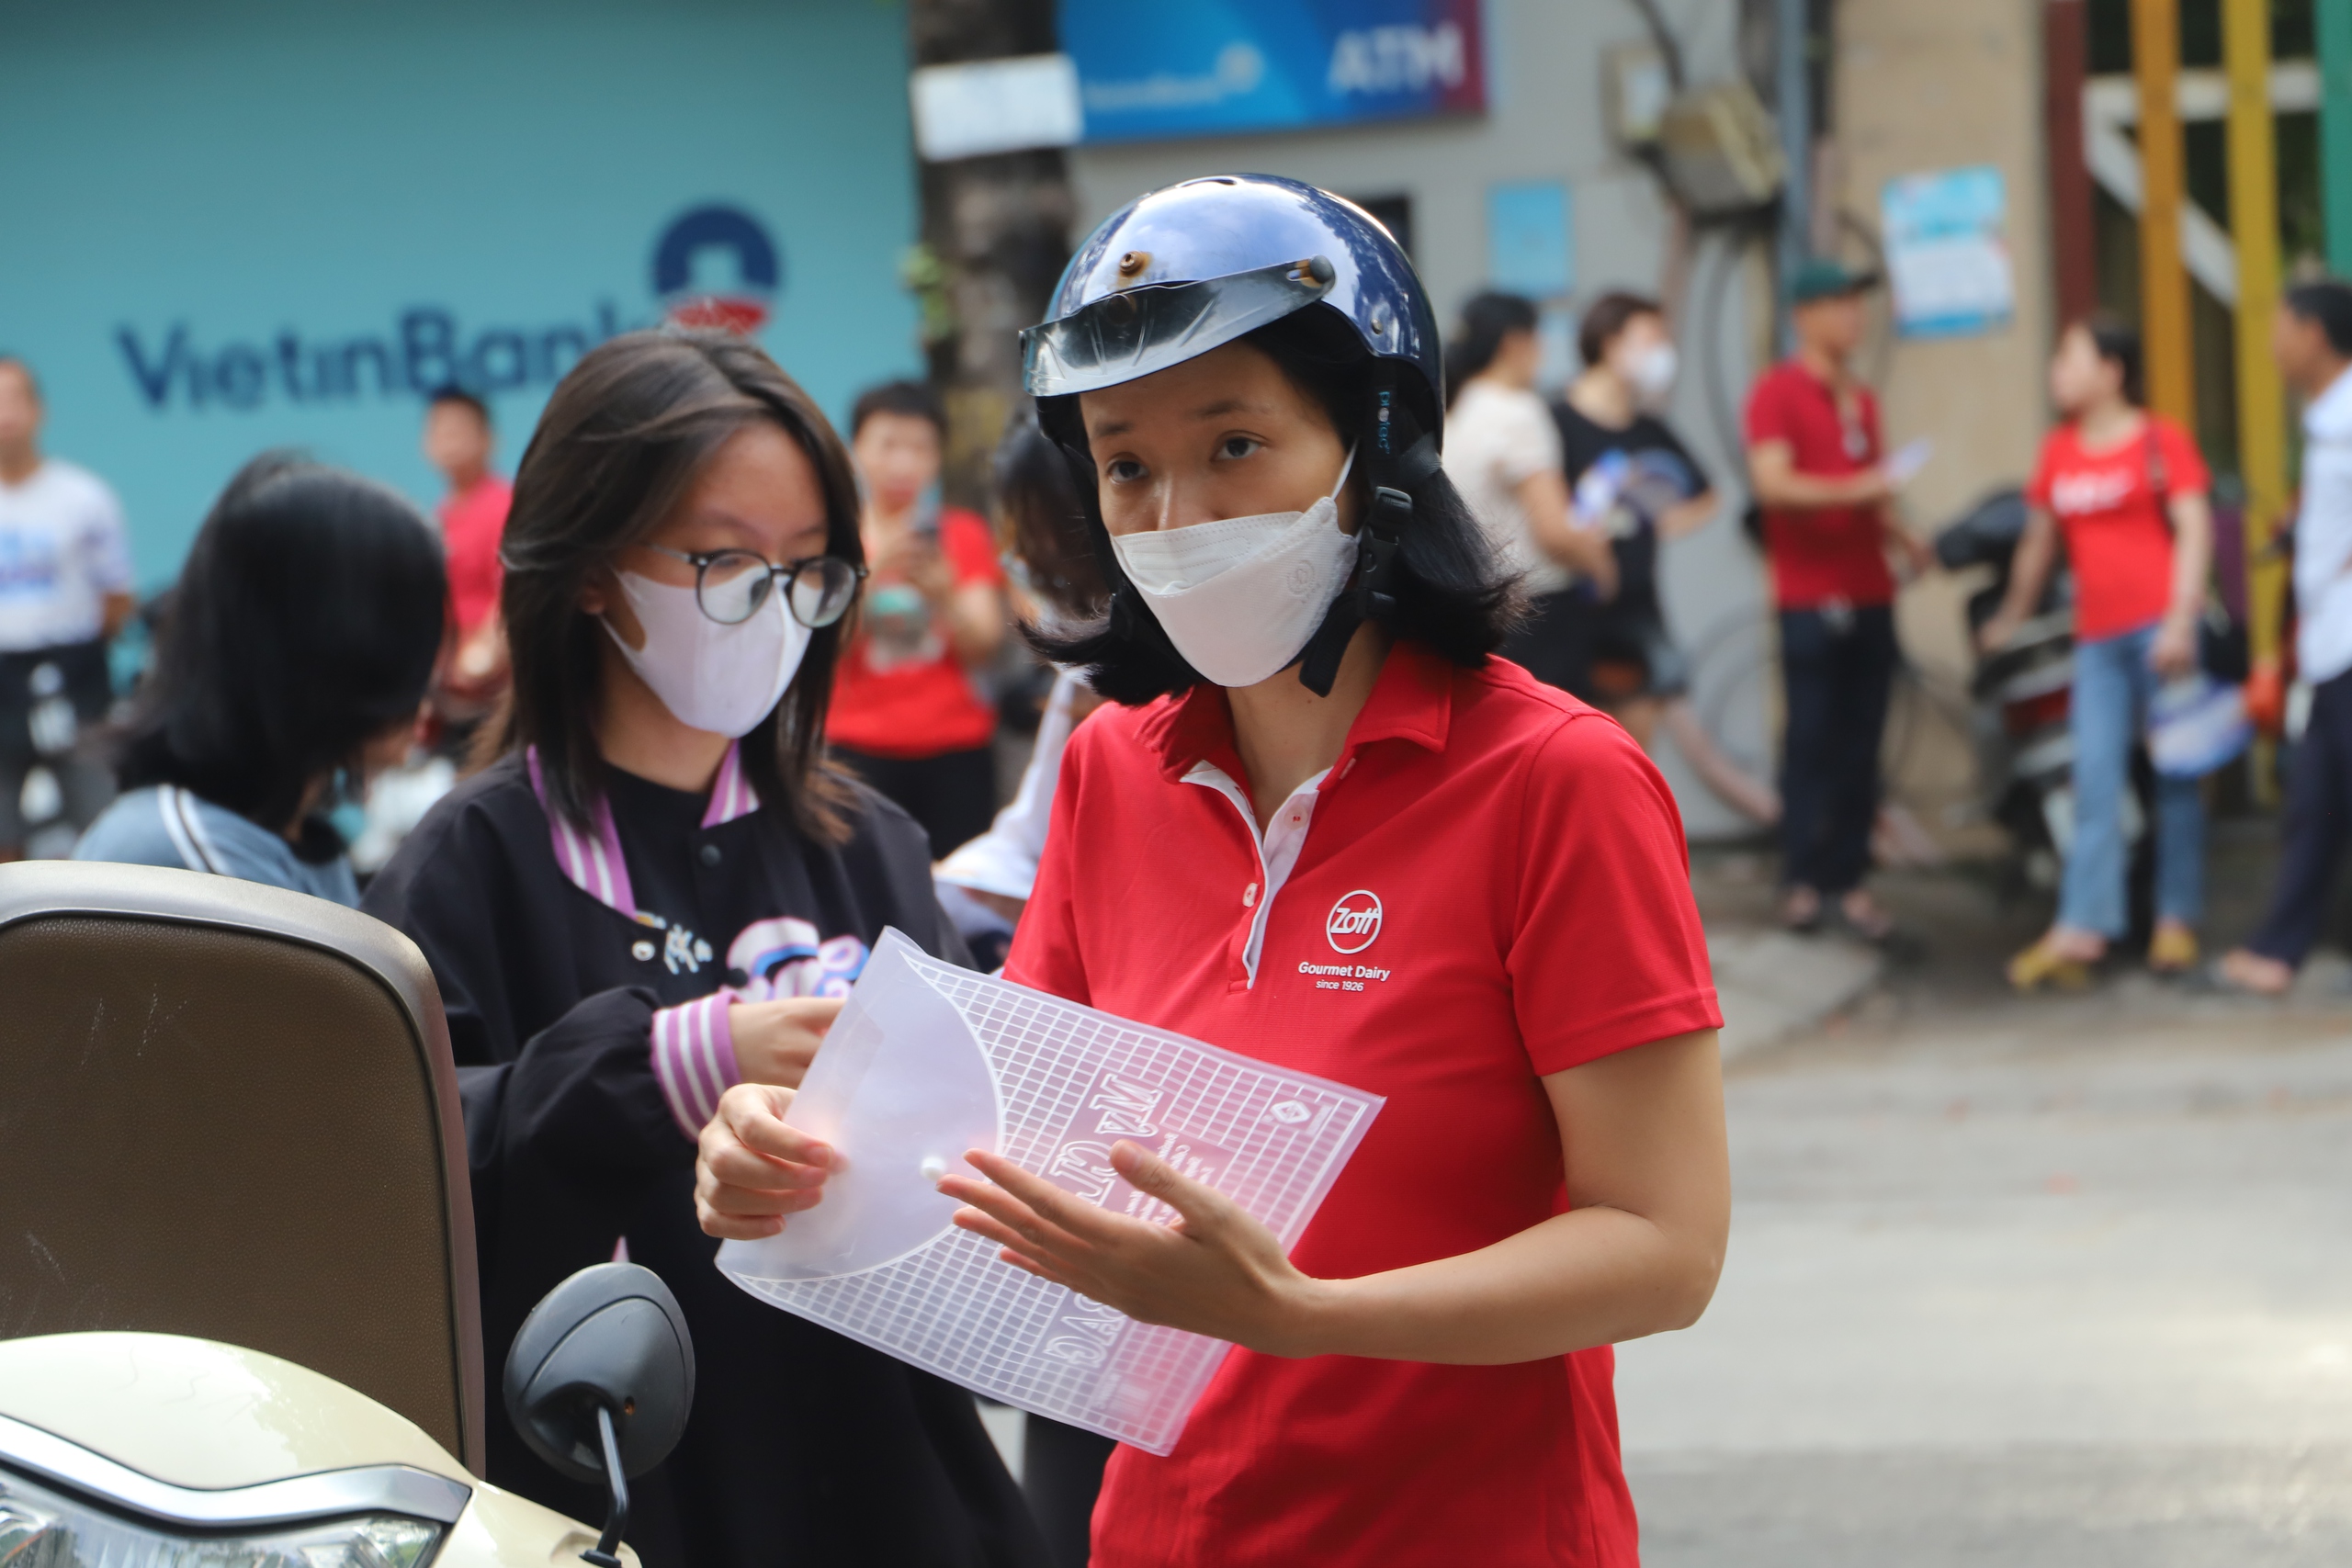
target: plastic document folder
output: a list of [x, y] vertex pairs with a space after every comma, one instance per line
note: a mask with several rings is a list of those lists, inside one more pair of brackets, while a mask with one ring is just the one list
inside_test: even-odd
[[933, 960], [897, 931], [886, 931], [810, 1068], [787, 1121], [825, 1139], [842, 1157], [819, 1206], [794, 1216], [776, 1238], [722, 1246], [717, 1262], [741, 1286], [771, 1303], [1004, 1403], [1165, 1455], [1229, 1345], [1196, 1335], [1142, 1323], [1000, 1260], [994, 1245], [949, 1224], [957, 1206], [933, 1185], [971, 1148], [991, 1150], [1104, 1208], [1163, 1224], [1178, 1216], [1118, 1177], [1108, 1154], [1122, 1137], [1151, 1147], [1266, 1224], [1288, 1247], [1295, 1244], [1382, 1104], [1380, 1099]]

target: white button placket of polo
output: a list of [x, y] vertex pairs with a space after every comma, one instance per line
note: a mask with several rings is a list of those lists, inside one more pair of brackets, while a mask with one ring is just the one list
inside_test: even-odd
[[1184, 775], [1184, 782], [1216, 790], [1238, 811], [1259, 860], [1260, 880], [1244, 892], [1244, 908], [1254, 909], [1243, 957], [1249, 985], [1254, 988], [1270, 910], [1297, 861], [1312, 822], [1319, 788], [1330, 775], [1329, 768], [1302, 782], [1276, 814], [1261, 838], [1247, 797], [1236, 782], [1216, 764], [1202, 760]]

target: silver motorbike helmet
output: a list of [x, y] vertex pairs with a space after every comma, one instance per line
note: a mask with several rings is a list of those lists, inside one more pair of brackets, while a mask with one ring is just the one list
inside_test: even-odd
[[[1364, 618], [1383, 618], [1395, 609], [1390, 581], [1398, 536], [1411, 524], [1411, 491], [1436, 470], [1443, 410], [1441, 344], [1425, 288], [1385, 227], [1355, 204], [1299, 181], [1266, 175], [1222, 175], [1198, 178], [1145, 195], [1105, 220], [1078, 250], [1055, 289], [1049, 320], [1022, 333], [1024, 380], [1046, 431], [1074, 448], [1084, 447], [1075, 412], [1075, 397], [1162, 371], [1302, 310], [1327, 310], [1344, 321], [1363, 349], [1367, 387], [1363, 429], [1341, 434], [1354, 444], [1373, 495], [1355, 575], [1300, 656], [1300, 679], [1327, 694], [1350, 637]], [[1104, 542], [1114, 626], [1131, 626], [1140, 613]]]

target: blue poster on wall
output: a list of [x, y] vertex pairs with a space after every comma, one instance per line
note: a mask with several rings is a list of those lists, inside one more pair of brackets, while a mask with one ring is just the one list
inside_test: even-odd
[[1137, 4], [1136, 0], [1059, 0], [1061, 44], [1078, 67], [1087, 143], [1103, 143], [1476, 112], [1486, 107], [1480, 0], [1189, 0], [1185, 5]]

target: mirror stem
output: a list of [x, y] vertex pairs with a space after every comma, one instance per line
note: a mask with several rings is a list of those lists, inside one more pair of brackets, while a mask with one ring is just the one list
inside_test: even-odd
[[630, 1502], [626, 1477], [623, 1472], [612, 1414], [608, 1407], [600, 1403], [595, 1407], [610, 1501], [606, 1521], [597, 1546], [580, 1554], [582, 1560], [597, 1568], [624, 1568], [616, 1553], [629, 1515]]

